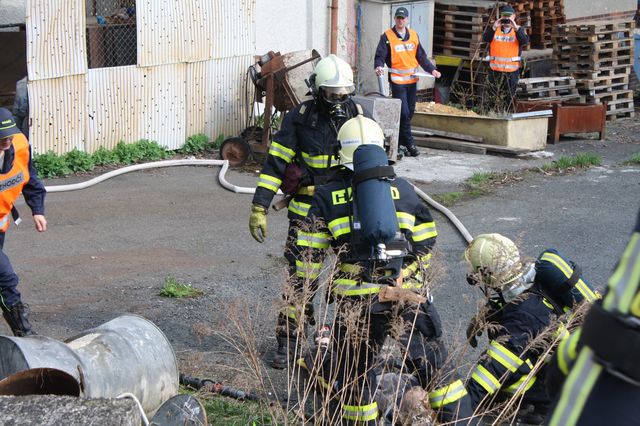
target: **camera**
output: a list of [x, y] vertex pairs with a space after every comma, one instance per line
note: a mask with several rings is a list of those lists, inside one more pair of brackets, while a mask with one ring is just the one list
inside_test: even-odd
[[510, 24], [511, 22], [512, 21], [508, 18], [501, 18], [500, 20], [501, 24]]

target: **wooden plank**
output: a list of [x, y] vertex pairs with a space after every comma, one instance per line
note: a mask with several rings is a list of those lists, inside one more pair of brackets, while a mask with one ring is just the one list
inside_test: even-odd
[[412, 127], [412, 134], [419, 136], [439, 136], [447, 138], [456, 139], [472, 142], [482, 143], [485, 141], [482, 137], [452, 132], [450, 132], [434, 129], [418, 127]]
[[487, 151], [485, 147], [471, 142], [467, 142], [437, 137], [415, 137], [414, 141], [416, 145], [429, 148], [462, 152], [481, 155], [485, 155]]

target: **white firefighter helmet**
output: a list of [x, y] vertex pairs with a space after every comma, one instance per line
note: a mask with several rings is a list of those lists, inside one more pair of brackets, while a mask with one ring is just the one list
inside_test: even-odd
[[477, 274], [479, 281], [496, 290], [501, 291], [510, 287], [523, 273], [523, 267], [518, 249], [514, 242], [508, 238], [496, 233], [491, 234], [483, 234], [479, 235], [470, 243], [465, 252], [465, 258], [470, 265], [474, 274]]
[[354, 151], [361, 145], [368, 144], [373, 144], [379, 146], [384, 149], [384, 135], [383, 131], [377, 122], [360, 114], [355, 117], [348, 120], [342, 125], [338, 133], [337, 138], [340, 143], [339, 156], [340, 164], [345, 165], [352, 164]]
[[314, 70], [315, 78], [315, 88], [326, 100], [333, 102], [346, 101], [355, 89], [353, 81], [353, 72], [351, 66], [346, 62], [332, 53], [318, 62]]

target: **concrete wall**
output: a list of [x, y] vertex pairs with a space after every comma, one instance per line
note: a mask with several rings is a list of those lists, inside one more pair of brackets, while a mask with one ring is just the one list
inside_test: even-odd
[[0, 25], [18, 23], [25, 23], [25, 10], [26, 0], [0, 0]]
[[572, 20], [601, 15], [613, 14], [621, 12], [634, 11], [637, 9], [637, 0], [599, 0], [595, 1], [575, 0], [565, 0], [565, 13], [568, 20]]

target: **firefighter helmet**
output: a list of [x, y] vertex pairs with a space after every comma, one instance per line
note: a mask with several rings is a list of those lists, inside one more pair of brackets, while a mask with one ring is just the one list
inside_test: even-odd
[[322, 97], [329, 102], [334, 103], [345, 102], [354, 91], [353, 72], [349, 64], [335, 55], [331, 54], [318, 62], [314, 71], [314, 80], [315, 88]]
[[360, 114], [355, 117], [350, 119], [343, 124], [338, 133], [337, 138], [340, 144], [339, 155], [340, 163], [344, 165], [353, 163], [353, 153], [360, 145], [369, 144], [374, 144], [384, 149], [384, 134], [377, 122]]
[[517, 246], [513, 241], [499, 234], [482, 234], [477, 236], [468, 247], [465, 252], [465, 258], [470, 265], [474, 274], [478, 277], [478, 281], [480, 281], [488, 286], [500, 291], [510, 286], [509, 285], [522, 276], [522, 264]]

